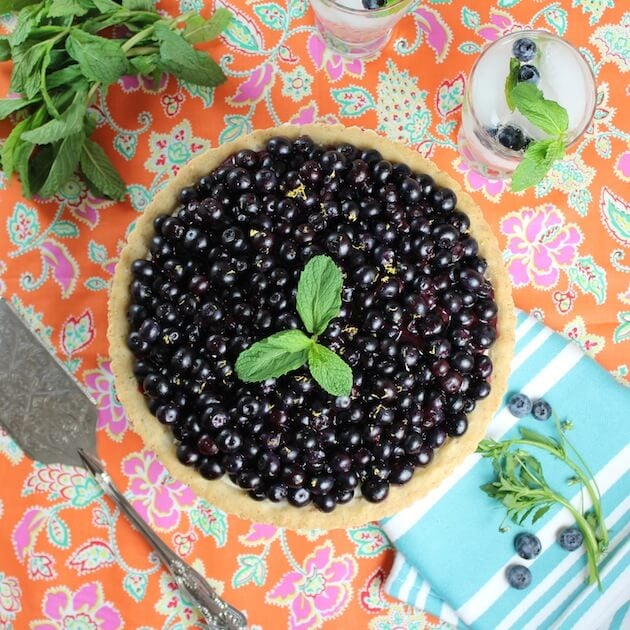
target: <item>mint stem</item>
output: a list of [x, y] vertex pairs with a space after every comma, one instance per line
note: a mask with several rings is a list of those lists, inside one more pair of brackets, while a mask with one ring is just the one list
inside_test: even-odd
[[516, 459], [520, 464], [539, 485], [542, 493], [547, 494], [555, 501], [567, 509], [575, 519], [577, 524], [584, 536], [587, 555], [587, 560], [589, 571], [589, 583], [597, 582], [600, 592], [602, 588], [597, 565], [600, 554], [599, 545], [595, 534], [589, 522], [584, 518], [583, 514], [561, 495], [552, 489], [536, 475], [518, 455], [514, 455]]

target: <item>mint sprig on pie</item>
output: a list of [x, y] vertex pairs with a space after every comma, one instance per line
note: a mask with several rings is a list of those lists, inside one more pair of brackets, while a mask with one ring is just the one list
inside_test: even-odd
[[309, 338], [299, 330], [283, 331], [257, 342], [240, 354], [236, 362], [236, 371], [239, 378], [247, 382], [256, 382], [278, 377], [308, 364], [311, 373], [319, 385], [329, 393], [336, 396], [349, 396], [352, 388], [352, 370], [337, 354], [317, 342], [317, 336], [324, 332], [332, 319], [338, 315], [341, 307], [341, 295], [343, 280], [341, 272], [329, 256], [319, 255], [311, 259], [301, 273], [296, 296], [297, 310], [307, 330], [313, 335]]

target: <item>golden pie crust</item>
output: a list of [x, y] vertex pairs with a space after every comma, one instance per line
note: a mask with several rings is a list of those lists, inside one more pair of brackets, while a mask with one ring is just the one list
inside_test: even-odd
[[[478, 207], [453, 179], [438, 170], [434, 164], [410, 149], [365, 130], [340, 126], [307, 125], [303, 126], [284, 126], [254, 132], [201, 154], [185, 165], [157, 195], [138, 220], [121, 253], [114, 275], [108, 307], [108, 341], [117, 394], [135, 431], [175, 478], [190, 486], [196, 494], [225, 511], [251, 520], [294, 529], [316, 528], [321, 529], [346, 528], [377, 520], [395, 513], [415, 502], [441, 483], [478, 446], [505, 392], [514, 345], [515, 315], [510, 282], [496, 239]], [[150, 240], [154, 233], [153, 219], [160, 214], [173, 213], [178, 207], [177, 196], [181, 189], [191, 185], [223, 162], [228, 156], [242, 149], [261, 150], [271, 136], [282, 135], [293, 138], [307, 133], [317, 142], [326, 145], [348, 142], [360, 148], [378, 149], [385, 159], [406, 163], [412, 170], [428, 174], [440, 185], [452, 189], [458, 197], [458, 208], [469, 215], [471, 222], [470, 232], [478, 241], [480, 253], [488, 262], [487, 275], [493, 285], [498, 306], [498, 337], [489, 353], [494, 366], [490, 396], [477, 402], [476, 408], [468, 415], [469, 428], [462, 437], [448, 439], [442, 447], [435, 451], [433, 461], [425, 468], [416, 468], [413, 478], [403, 486], [391, 485], [388, 497], [382, 503], [371, 503], [360, 496], [326, 514], [312, 505], [297, 509], [286, 502], [256, 501], [226, 478], [207, 481], [195, 469], [182, 465], [175, 456], [175, 440], [170, 429], [160, 423], [150, 412], [132, 371], [134, 358], [126, 343], [128, 328], [126, 313], [130, 298], [131, 266], [134, 259], [147, 257]]]

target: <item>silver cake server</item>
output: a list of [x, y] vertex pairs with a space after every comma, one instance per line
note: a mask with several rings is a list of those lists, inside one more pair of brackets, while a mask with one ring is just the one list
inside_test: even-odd
[[245, 630], [247, 626], [246, 616], [222, 600], [204, 578], [171, 550], [139, 515], [115, 485], [96, 456], [96, 431], [97, 409], [90, 397], [22, 320], [7, 301], [0, 299], [0, 423], [29, 457], [45, 464], [58, 463], [86, 468], [108, 495], [137, 528], [172, 575], [185, 597], [198, 606], [211, 630]]

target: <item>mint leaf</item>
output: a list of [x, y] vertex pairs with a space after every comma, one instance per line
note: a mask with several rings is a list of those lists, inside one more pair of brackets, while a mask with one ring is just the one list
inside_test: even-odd
[[[22, 137], [23, 132], [27, 131], [40, 125], [47, 118], [47, 113], [44, 107], [40, 107], [37, 111], [17, 124], [10, 133], [4, 142], [0, 150], [0, 154], [2, 162], [2, 166], [6, 176], [10, 177], [15, 170], [21, 175], [24, 169], [20, 169], [21, 161], [26, 156], [30, 157], [34, 147], [32, 144], [23, 142]], [[28, 168], [24, 171], [28, 174]]]
[[87, 138], [96, 130], [97, 124], [97, 119], [95, 115], [90, 111], [85, 117], [84, 126], [84, 130]]
[[5, 118], [12, 113], [21, 109], [35, 102], [19, 98], [7, 98], [5, 99], [0, 99], [0, 120]]
[[27, 6], [33, 4], [38, 3], [39, 0], [0, 0], [0, 15], [10, 12], [14, 11], [18, 11]]
[[46, 78], [46, 85], [48, 90], [52, 90], [58, 87], [70, 85], [77, 86], [79, 82], [83, 79], [83, 74], [78, 64], [71, 64], [66, 67], [51, 73]]
[[[214, 86], [226, 79], [222, 69], [208, 54], [196, 50], [184, 35], [184, 28], [192, 42], [203, 41], [217, 36], [231, 20], [231, 13], [222, 7], [208, 20], [188, 14], [174, 18], [156, 9], [154, 0], [0, 0], [0, 16], [14, 10], [15, 27], [10, 35], [0, 35], [0, 61], [12, 61], [10, 91], [22, 98], [0, 100], [0, 120], [19, 110], [20, 115], [12, 127], [42, 109], [45, 114], [37, 124], [21, 125], [2, 154], [9, 171], [17, 172], [27, 196], [34, 192], [51, 190], [52, 182], [61, 182], [68, 171], [68, 147], [78, 143], [74, 134], [84, 133], [85, 138], [94, 131], [93, 121], [89, 121], [85, 113], [98, 90], [105, 94], [107, 87], [131, 70], [152, 77], [156, 84], [167, 70], [192, 85]], [[125, 193], [125, 186], [103, 151], [83, 141], [85, 146], [79, 153], [82, 171], [90, 188], [102, 195], [120, 197]], [[70, 103], [78, 92], [82, 93], [82, 102]], [[55, 159], [60, 150], [63, 159], [55, 165]]]
[[93, 0], [94, 5], [102, 14], [106, 14], [111, 12], [115, 12], [120, 10], [120, 5], [113, 0]]
[[340, 270], [335, 264], [331, 258], [325, 255], [318, 255], [309, 261], [302, 272], [299, 280], [296, 299], [297, 303], [297, 310], [307, 330], [312, 333], [318, 335], [324, 331], [331, 320], [338, 315], [341, 307], [341, 294], [343, 282], [343, 278]]
[[133, 57], [130, 61], [133, 71], [139, 74], [146, 75], [150, 75], [157, 69], [159, 62], [159, 56], [156, 54], [150, 54], [150, 55], [138, 57]]
[[163, 24], [157, 24], [154, 31], [159, 43], [161, 59], [161, 68], [183, 80], [198, 85], [213, 87], [223, 82], [226, 78], [220, 66], [208, 55], [193, 48], [180, 33], [172, 30]]
[[76, 93], [72, 102], [68, 108], [63, 113], [59, 119], [53, 119], [38, 128], [25, 132], [22, 137], [26, 141], [36, 144], [47, 144], [52, 143], [76, 133], [82, 130], [84, 125], [84, 119], [86, 112], [86, 96], [85, 92], [81, 91]]
[[29, 99], [33, 98], [37, 93], [40, 87], [40, 67], [47, 49], [40, 44], [36, 44], [25, 50], [21, 46], [19, 51], [13, 49], [13, 70], [11, 76], [10, 91], [23, 94]]
[[534, 524], [547, 513], [552, 506], [551, 502], [550, 504], [545, 505], [537, 509], [533, 516], [530, 523]]
[[235, 367], [238, 377], [245, 382], [256, 382], [265, 380], [269, 378], [276, 378], [301, 367], [307, 362], [309, 349], [314, 343], [303, 332], [296, 330], [287, 330], [272, 335], [254, 344], [239, 355]]
[[119, 200], [123, 198], [126, 189], [125, 185], [120, 176], [100, 145], [91, 140], [87, 139], [84, 144], [80, 156], [80, 162], [81, 170], [84, 176], [93, 186], [104, 194], [113, 199]]
[[8, 39], [12, 47], [17, 46], [25, 41], [31, 32], [37, 25], [36, 15], [40, 10], [40, 6], [31, 6], [20, 11], [17, 18], [15, 27], [9, 36]]
[[122, 7], [131, 11], [155, 11], [153, 0], [122, 0]]
[[564, 143], [560, 138], [532, 142], [528, 147], [521, 162], [519, 164], [512, 175], [511, 186], [511, 192], [519, 192], [542, 181], [554, 162], [554, 161], [563, 157], [565, 150]]
[[530, 83], [518, 83], [510, 92], [511, 98], [517, 109], [533, 124], [549, 135], [556, 136], [564, 134], [568, 128], [568, 112], [555, 101], [545, 99], [541, 89]]
[[95, 7], [91, 0], [55, 0], [50, 5], [48, 12], [49, 17], [71, 17], [84, 15], [91, 9]]
[[0, 36], [0, 61], [6, 61], [11, 59], [11, 47], [7, 36]]
[[54, 160], [41, 187], [36, 192], [43, 197], [48, 197], [52, 196], [64, 186], [74, 173], [78, 165], [81, 154], [81, 150], [85, 137], [83, 130], [64, 138], [57, 148]]
[[48, 173], [51, 169], [55, 158], [55, 149], [53, 145], [42, 145], [35, 153], [28, 166], [28, 179], [30, 183], [30, 187], [32, 194], [37, 194], [43, 185]]
[[89, 79], [107, 85], [114, 83], [129, 70], [126, 56], [119, 42], [94, 35], [78, 29], [73, 29], [66, 41], [66, 49], [68, 53], [80, 66], [83, 73]]
[[198, 14], [193, 14], [185, 21], [184, 35], [187, 41], [191, 43], [198, 43], [212, 40], [222, 33], [228, 25], [232, 18], [232, 13], [228, 10], [224, 8], [218, 8], [211, 18], [206, 20]]
[[520, 64], [518, 60], [511, 56], [509, 66], [509, 73], [506, 79], [505, 86], [505, 93], [506, 101], [511, 112], [515, 110], [515, 105], [511, 93], [518, 82], [518, 75]]
[[318, 384], [329, 393], [335, 396], [350, 396], [352, 388], [353, 380], [352, 371], [349, 365], [340, 357], [329, 349], [319, 344], [315, 343], [311, 347], [308, 354], [308, 363], [311, 374]]
[[15, 165], [15, 152], [21, 142], [21, 137], [24, 131], [30, 129], [31, 118], [27, 118], [16, 125], [5, 140], [1, 149], [1, 154], [2, 168], [7, 178], [10, 178], [14, 171]]
[[14, 151], [13, 154], [13, 167], [19, 178], [21, 183], [23, 195], [27, 198], [32, 198], [32, 194], [30, 182], [29, 165], [31, 157], [35, 149], [35, 145], [28, 143], [20, 143]]

